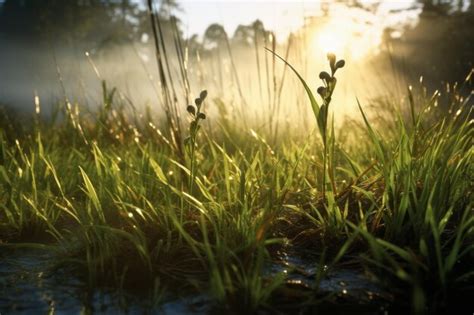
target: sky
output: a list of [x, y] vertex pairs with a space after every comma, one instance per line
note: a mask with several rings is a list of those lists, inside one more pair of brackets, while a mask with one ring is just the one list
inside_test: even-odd
[[[218, 23], [223, 25], [228, 33], [231, 35], [239, 24], [248, 24], [258, 19], [262, 20], [266, 28], [274, 30], [278, 36], [285, 37], [290, 33], [303, 25], [305, 16], [317, 15], [321, 13], [321, 1], [308, 0], [304, 1], [294, 0], [293, 1], [283, 0], [181, 0], [180, 4], [183, 9], [181, 16], [184, 26], [184, 31], [186, 35], [198, 34], [202, 35], [209, 24], [214, 23]], [[378, 14], [382, 16], [392, 10], [398, 10], [412, 7], [415, 1], [413, 0], [400, 0], [396, 1], [383, 1], [378, 10]], [[361, 0], [367, 6], [379, 1], [367, 0]]]
[[216, 0], [211, 1], [193, 0], [185, 0], [180, 3], [184, 11], [182, 18], [184, 24], [185, 32], [191, 35], [195, 33], [202, 34], [210, 23], [216, 22], [223, 25], [229, 34], [233, 33], [239, 24], [249, 24], [257, 19], [261, 19], [266, 28], [274, 30], [277, 34], [284, 35], [302, 25], [304, 21], [303, 16], [310, 14], [316, 14], [319, 8], [319, 4], [313, 1], [300, 2], [296, 1], [291, 2], [285, 1], [274, 1], [262, 0], [258, 1]]

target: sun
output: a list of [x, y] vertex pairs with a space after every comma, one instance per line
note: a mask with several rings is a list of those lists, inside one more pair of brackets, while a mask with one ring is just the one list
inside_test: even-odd
[[378, 51], [381, 41], [384, 28], [382, 23], [372, 16], [364, 12], [357, 11], [357, 15], [351, 10], [339, 6], [336, 14], [326, 17], [324, 22], [313, 25], [312, 30], [312, 48], [314, 53], [325, 53], [332, 52], [339, 56], [352, 60], [359, 60]]
[[345, 35], [338, 32], [330, 27], [326, 28], [316, 33], [313, 43], [313, 49], [324, 52], [325, 54], [330, 52], [339, 55], [343, 55], [345, 51], [346, 45], [347, 45]]

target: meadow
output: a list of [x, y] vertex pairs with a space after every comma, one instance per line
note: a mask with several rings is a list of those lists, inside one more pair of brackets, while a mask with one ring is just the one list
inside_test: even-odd
[[[51, 120], [33, 116], [34, 124], [24, 124], [20, 118], [3, 111], [1, 116], [0, 149], [0, 244], [3, 256], [21, 248], [34, 248], [52, 253], [50, 272], [61, 269], [86, 282], [89, 288], [106, 287], [148, 296], [155, 306], [172, 297], [205, 293], [213, 310], [237, 313], [315, 311], [319, 309], [337, 311], [348, 307], [374, 312], [385, 310], [410, 310], [416, 313], [428, 313], [469, 306], [468, 296], [472, 296], [474, 218], [472, 190], [473, 165], [471, 96], [463, 97], [460, 92], [472, 79], [470, 74], [463, 84], [448, 86], [449, 90], [428, 95], [422, 88], [407, 89], [408, 108], [402, 108], [396, 103], [377, 104], [388, 115], [372, 118], [360, 103], [361, 121], [347, 121], [341, 128], [335, 129], [328, 110], [336, 83], [336, 71], [344, 71], [344, 62], [328, 54], [329, 72], [320, 73], [322, 87], [313, 92], [300, 77], [315, 115], [316, 130], [302, 137], [292, 137], [290, 129], [284, 131], [288, 136], [276, 141], [266, 141], [272, 136], [242, 129], [241, 122], [220, 117], [211, 134], [204, 124], [206, 108], [213, 102], [208, 91], [202, 91], [191, 105], [185, 106], [188, 117], [184, 130], [176, 133], [174, 121], [160, 116], [137, 114], [114, 98], [115, 91], [103, 83], [103, 103], [95, 110], [60, 103]], [[343, 286], [340, 291], [326, 292], [318, 287], [324, 279], [340, 268], [361, 272], [386, 291], [386, 295], [369, 295], [369, 300], [353, 299]], [[308, 275], [311, 285], [290, 278], [292, 273], [305, 273], [283, 257], [289, 256], [307, 261], [315, 269]]]
[[[159, 15], [150, 14], [158, 72], [156, 94], [160, 107], [140, 109], [118, 89], [110, 86], [87, 52], [86, 57], [101, 83], [101, 101], [92, 106], [69, 99], [63, 85], [64, 97], [53, 106], [49, 116], [41, 115], [46, 106], [35, 96], [35, 113], [26, 116], [0, 106], [0, 292], [5, 293], [16, 284], [10, 283], [3, 268], [11, 257], [28, 253], [47, 258], [35, 278], [77, 279], [78, 294], [92, 300], [97, 291], [113, 292], [119, 311], [134, 313], [161, 313], [171, 301], [191, 301], [186, 313], [246, 314], [329, 313], [391, 314], [401, 312], [420, 314], [472, 312], [474, 291], [473, 140], [472, 85], [474, 69], [460, 82], [440, 84], [440, 89], [432, 92], [420, 82], [406, 88], [400, 98], [392, 96], [358, 103], [358, 113], [335, 124], [341, 112], [336, 95], [342, 80], [349, 63], [328, 52], [322, 68], [299, 74], [300, 65], [292, 65], [289, 40], [285, 56], [278, 55], [276, 41], [267, 33], [255, 40], [256, 67], [260, 96], [247, 95], [226, 34], [222, 52], [228, 55], [226, 72], [219, 54], [217, 73], [208, 63], [188, 64], [186, 45], [180, 41], [176, 23], [173, 28], [174, 52], [163, 38]], [[255, 128], [246, 112], [246, 98], [265, 99], [255, 119], [265, 121], [266, 128]], [[285, 118], [279, 103], [294, 103], [299, 116], [311, 115], [309, 127], [293, 116]], [[25, 308], [23, 312], [60, 312], [60, 298], [47, 297], [48, 306], [39, 310]], [[23, 311], [6, 296], [0, 299], [0, 313]], [[82, 305], [80, 313], [117, 312], [93, 305]], [[227, 79], [238, 98], [221, 97]], [[299, 83], [281, 92], [285, 78]], [[190, 80], [189, 75], [195, 68], [207, 68], [196, 72], [201, 79]], [[133, 309], [130, 299], [139, 299], [140, 310]], [[221, 90], [209, 82], [220, 76]], [[309, 82], [309, 76], [317, 77], [319, 87]], [[180, 307], [167, 313], [185, 312]], [[152, 1], [148, 1], [150, 12], [154, 12]], [[59, 67], [58, 80], [63, 84]]]

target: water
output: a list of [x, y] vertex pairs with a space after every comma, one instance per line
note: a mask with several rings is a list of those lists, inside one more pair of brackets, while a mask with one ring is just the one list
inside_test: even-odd
[[[318, 312], [343, 314], [356, 312], [359, 314], [384, 314], [395, 298], [381, 286], [379, 285], [362, 270], [358, 270], [353, 268], [334, 268], [330, 269], [325, 265], [321, 266], [317, 265], [320, 258], [290, 249], [278, 251], [276, 260], [271, 263], [267, 272], [271, 274], [283, 273], [286, 274], [286, 286], [303, 294], [310, 292], [317, 296], [322, 303], [313, 308], [307, 310], [308, 313]], [[319, 281], [319, 286], [317, 282], [319, 268], [323, 269], [323, 275]]]
[[0, 314], [88, 314], [92, 313], [109, 314], [142, 314], [146, 312], [165, 314], [205, 314], [207, 310], [206, 297], [199, 295], [193, 296], [186, 299], [176, 299], [168, 301], [159, 306], [152, 308], [141, 298], [104, 289], [88, 290], [86, 284], [62, 270], [51, 272], [52, 255], [43, 251], [31, 250], [19, 250], [0, 257]]
[[[38, 250], [16, 250], [2, 254], [0, 258], [0, 314], [89, 314], [93, 313], [108, 314], [126, 313], [131, 314], [153, 313], [166, 314], [207, 314], [213, 309], [210, 300], [204, 293], [177, 299], [168, 299], [159, 306], [151, 306], [146, 299], [106, 289], [88, 289], [85, 283], [74, 277], [65, 270], [52, 271], [51, 264], [53, 257], [50, 253]], [[389, 305], [393, 297], [368, 278], [363, 272], [350, 269], [340, 269], [336, 271], [330, 271], [321, 281], [316, 291], [317, 259], [306, 258], [280, 251], [273, 262], [269, 263], [263, 276], [271, 277], [283, 272], [286, 276], [286, 288], [302, 294], [309, 292], [317, 292], [318, 296], [331, 296], [329, 305], [341, 310], [348, 305], [372, 306], [364, 314], [383, 313], [380, 310]], [[290, 298], [290, 304], [294, 301]]]

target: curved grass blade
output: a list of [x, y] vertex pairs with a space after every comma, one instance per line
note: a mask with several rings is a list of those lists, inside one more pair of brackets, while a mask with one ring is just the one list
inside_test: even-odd
[[324, 132], [323, 126], [321, 123], [319, 118], [320, 107], [310, 88], [306, 82], [294, 67], [283, 58], [273, 51], [268, 48], [264, 48], [268, 51], [274, 55], [286, 64], [297, 76], [303, 85], [310, 101], [313, 112], [318, 123], [318, 127], [320, 130], [322, 135]]

